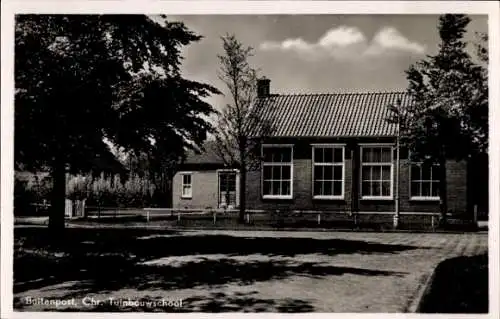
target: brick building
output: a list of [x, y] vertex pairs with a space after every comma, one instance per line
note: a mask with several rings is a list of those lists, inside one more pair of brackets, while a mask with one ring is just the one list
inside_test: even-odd
[[[389, 115], [388, 104], [409, 103], [407, 93], [397, 92], [350, 93], [274, 95], [270, 93], [270, 81], [266, 79], [258, 82], [258, 101], [253, 108], [260, 118], [271, 124], [272, 132], [261, 147], [262, 163], [260, 169], [248, 172], [246, 190], [247, 209], [256, 210], [284, 210], [350, 212], [395, 212], [397, 197], [401, 212], [412, 213], [439, 212], [438, 174], [436, 165], [426, 165], [411, 162], [407, 151], [400, 149], [398, 158], [396, 149], [397, 125], [387, 122]], [[231, 190], [236, 191], [232, 203], [237, 206], [238, 171], [224, 171], [221, 162], [212, 155], [206, 153], [188, 159], [187, 166], [174, 177], [174, 208], [206, 208], [220, 207], [222, 201], [221, 181], [227, 173], [231, 173]], [[451, 213], [466, 213], [471, 207], [467, 176], [468, 166], [466, 162], [450, 160], [447, 164], [448, 206]]]

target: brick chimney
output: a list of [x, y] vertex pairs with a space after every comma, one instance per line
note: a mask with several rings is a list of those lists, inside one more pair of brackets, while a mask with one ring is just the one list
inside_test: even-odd
[[266, 78], [267, 77], [262, 77], [264, 78], [257, 79], [257, 95], [259, 98], [266, 97], [270, 95], [270, 84], [271, 80]]

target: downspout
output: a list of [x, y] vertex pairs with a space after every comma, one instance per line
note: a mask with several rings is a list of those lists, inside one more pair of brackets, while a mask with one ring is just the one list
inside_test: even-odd
[[395, 184], [396, 188], [395, 189], [395, 213], [393, 219], [393, 226], [396, 230], [399, 226], [400, 212], [400, 155], [400, 110], [398, 110], [397, 117], [397, 125], [396, 148], [396, 163], [395, 180], [396, 178]]

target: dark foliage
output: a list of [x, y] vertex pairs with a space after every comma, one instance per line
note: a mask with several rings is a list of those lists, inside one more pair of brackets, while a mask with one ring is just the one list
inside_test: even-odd
[[64, 174], [68, 169], [72, 172], [89, 171], [92, 167], [92, 159], [109, 156], [110, 150], [104, 139], [126, 150], [151, 154], [156, 158], [178, 158], [182, 156], [185, 147], [194, 147], [201, 144], [212, 127], [201, 117], [209, 115], [215, 110], [202, 99], [218, 92], [214, 87], [184, 79], [180, 72], [181, 48], [202, 38], [186, 28], [182, 23], [168, 22], [164, 16], [153, 18], [143, 15], [17, 15], [16, 19], [15, 46], [15, 162], [18, 167], [29, 170], [49, 169], [54, 181], [50, 225], [56, 229], [63, 228], [64, 192]]
[[429, 293], [424, 299], [420, 307], [420, 312], [425, 313], [488, 313], [489, 296], [488, 263], [488, 254], [470, 257], [460, 257], [449, 259], [439, 264], [435, 271], [435, 278], [433, 282]]

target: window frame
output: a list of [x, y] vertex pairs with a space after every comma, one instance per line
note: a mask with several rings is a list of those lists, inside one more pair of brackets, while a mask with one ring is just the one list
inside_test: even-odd
[[[409, 164], [409, 199], [413, 201], [439, 201], [441, 200], [441, 196], [414, 196], [412, 194], [412, 186], [413, 182], [412, 177], [412, 166], [415, 165], [421, 166], [420, 167], [420, 175], [422, 175], [422, 166], [423, 162], [419, 161], [411, 161], [410, 159]], [[427, 180], [425, 180], [421, 179], [417, 181], [421, 184], [420, 185], [424, 182], [430, 183], [430, 187], [431, 193], [432, 195], [432, 184], [437, 181], [439, 184], [440, 180], [438, 179], [436, 180], [432, 179], [432, 169], [431, 168], [430, 177], [431, 179]], [[439, 163], [433, 163], [431, 167], [436, 166], [436, 167], [440, 167]], [[420, 195], [422, 194], [422, 187], [420, 187]]]
[[[261, 197], [264, 199], [293, 199], [294, 167], [293, 163], [294, 159], [294, 144], [261, 144], [261, 159], [262, 157], [261, 164]], [[290, 195], [274, 195], [264, 194], [264, 166], [290, 166]], [[280, 162], [280, 164], [269, 164], [264, 161], [264, 148], [289, 148], [291, 151], [291, 155], [290, 162]]]
[[233, 169], [227, 168], [229, 169], [218, 169], [216, 170], [217, 178], [217, 196], [218, 196], [217, 200], [219, 203], [220, 189], [220, 174], [223, 173], [235, 173], [236, 175], [235, 184], [236, 182], [235, 189], [235, 198], [236, 204], [235, 202], [236, 207], [239, 207], [239, 203], [240, 197], [239, 199], [240, 185], [240, 170], [238, 169]]
[[[311, 190], [313, 199], [320, 200], [343, 200], [345, 197], [345, 178], [346, 180], [345, 171], [345, 144], [331, 143], [326, 143], [322, 144], [311, 144], [312, 158], [312, 174], [311, 178], [312, 182]], [[338, 166], [342, 166], [341, 195], [315, 195], [314, 190], [315, 181], [314, 170], [316, 166], [329, 166], [333, 167]], [[334, 162], [330, 163], [322, 162], [319, 164], [316, 163], [315, 156], [315, 150], [320, 148], [342, 149], [342, 163], [336, 163]]]
[[[181, 177], [181, 198], [184, 199], [192, 199], [193, 195], [193, 173], [191, 172], [180, 172], [179, 174]], [[185, 194], [184, 191], [184, 187], [186, 186], [189, 185], [190, 192], [189, 194]], [[189, 176], [190, 178], [190, 182], [189, 184], [184, 181], [185, 176]]]
[[[392, 143], [359, 143], [360, 151], [359, 157], [360, 162], [359, 179], [360, 189], [360, 200], [394, 200], [394, 153], [395, 145]], [[376, 166], [386, 166], [390, 167], [390, 196], [377, 196], [369, 195], [367, 196], [363, 195], [363, 167], [365, 166], [371, 167]], [[368, 149], [371, 148], [390, 148], [391, 154], [391, 158], [390, 162], [371, 162], [367, 163], [363, 162], [363, 153], [364, 149]], [[383, 181], [382, 179], [379, 181]]]

